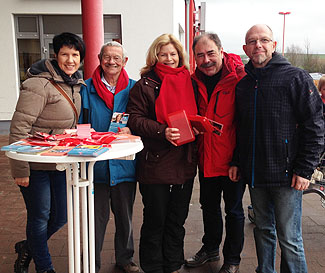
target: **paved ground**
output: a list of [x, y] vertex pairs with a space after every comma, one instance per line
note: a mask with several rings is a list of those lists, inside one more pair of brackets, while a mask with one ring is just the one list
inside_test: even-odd
[[[25, 231], [26, 213], [22, 197], [17, 186], [15, 186], [10, 176], [8, 160], [1, 151], [0, 156], [0, 269], [0, 273], [9, 273], [13, 272], [13, 265], [16, 258], [14, 251], [14, 243], [25, 238]], [[325, 209], [321, 208], [320, 198], [314, 194], [309, 194], [304, 196], [303, 216], [303, 233], [309, 273], [325, 273], [325, 261], [324, 257], [325, 249]], [[186, 223], [185, 253], [186, 257], [193, 255], [201, 246], [202, 229], [201, 211], [198, 203], [199, 189], [198, 184], [196, 181], [192, 197], [189, 216]], [[49, 243], [54, 265], [58, 273], [68, 273], [67, 242], [67, 225], [62, 230], [57, 233], [50, 239]], [[245, 227], [245, 243], [242, 255], [242, 262], [240, 267], [242, 273], [254, 273], [257, 264], [253, 236], [253, 225], [246, 218]], [[103, 259], [104, 263], [102, 268], [101, 273], [122, 273], [114, 265], [113, 237], [114, 231], [114, 224], [112, 219], [109, 224], [104, 244]], [[134, 233], [136, 250], [135, 253], [135, 261], [138, 262], [138, 254], [139, 232], [142, 221], [142, 205], [140, 195], [138, 192], [134, 208]], [[190, 270], [186, 268], [181, 269], [181, 273], [217, 273], [223, 262], [212, 262], [200, 268]], [[248, 191], [246, 191], [244, 198], [244, 204], [246, 212], [249, 201]], [[6, 145], [8, 136], [0, 136], [0, 146]], [[30, 273], [35, 273], [33, 263], [30, 267]], [[278, 249], [277, 256], [279, 261], [280, 252]], [[277, 262], [277, 269], [279, 273], [278, 261]]]

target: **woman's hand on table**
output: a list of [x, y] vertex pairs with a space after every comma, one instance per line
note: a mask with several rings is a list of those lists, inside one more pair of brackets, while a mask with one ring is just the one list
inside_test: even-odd
[[15, 183], [19, 186], [28, 187], [29, 185], [29, 177], [23, 177], [21, 178], [15, 178]]

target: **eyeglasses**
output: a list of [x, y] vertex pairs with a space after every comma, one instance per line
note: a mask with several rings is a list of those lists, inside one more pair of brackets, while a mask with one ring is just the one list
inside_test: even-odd
[[122, 61], [122, 57], [121, 57], [117, 55], [113, 56], [105, 55], [103, 56], [103, 60], [108, 61], [114, 60], [112, 61], [116, 62], [120, 62]]
[[252, 45], [256, 45], [258, 41], [262, 44], [266, 44], [270, 42], [272, 42], [272, 40], [267, 38], [261, 38], [263, 39], [258, 39], [248, 40], [246, 44], [252, 46]]

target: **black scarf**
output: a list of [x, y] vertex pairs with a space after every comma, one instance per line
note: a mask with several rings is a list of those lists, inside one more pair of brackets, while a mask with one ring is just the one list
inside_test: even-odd
[[198, 69], [196, 69], [196, 75], [204, 84], [207, 90], [208, 100], [209, 101], [214, 90], [216, 85], [217, 85], [221, 78], [222, 74], [222, 69], [214, 75], [212, 76], [205, 75], [205, 74]]
[[55, 59], [51, 60], [51, 64], [52, 64], [56, 72], [61, 76], [65, 83], [71, 86], [72, 86], [76, 85], [81, 77], [80, 73], [77, 71], [72, 75], [71, 76], [71, 77], [66, 74], [59, 66], [57, 60], [53, 60]]

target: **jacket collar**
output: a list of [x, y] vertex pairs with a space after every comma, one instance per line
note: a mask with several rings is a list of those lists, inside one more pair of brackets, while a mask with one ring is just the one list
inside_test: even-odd
[[245, 69], [246, 73], [254, 79], [258, 79], [265, 75], [276, 67], [287, 65], [291, 65], [289, 61], [279, 53], [276, 52], [272, 54], [272, 57], [265, 67], [259, 68], [255, 68], [252, 63], [251, 60], [245, 65]]
[[144, 73], [143, 78], [150, 80], [154, 82], [155, 82], [160, 85], [162, 81], [161, 80], [158, 76], [154, 71], [153, 69], [151, 70], [145, 74]]

